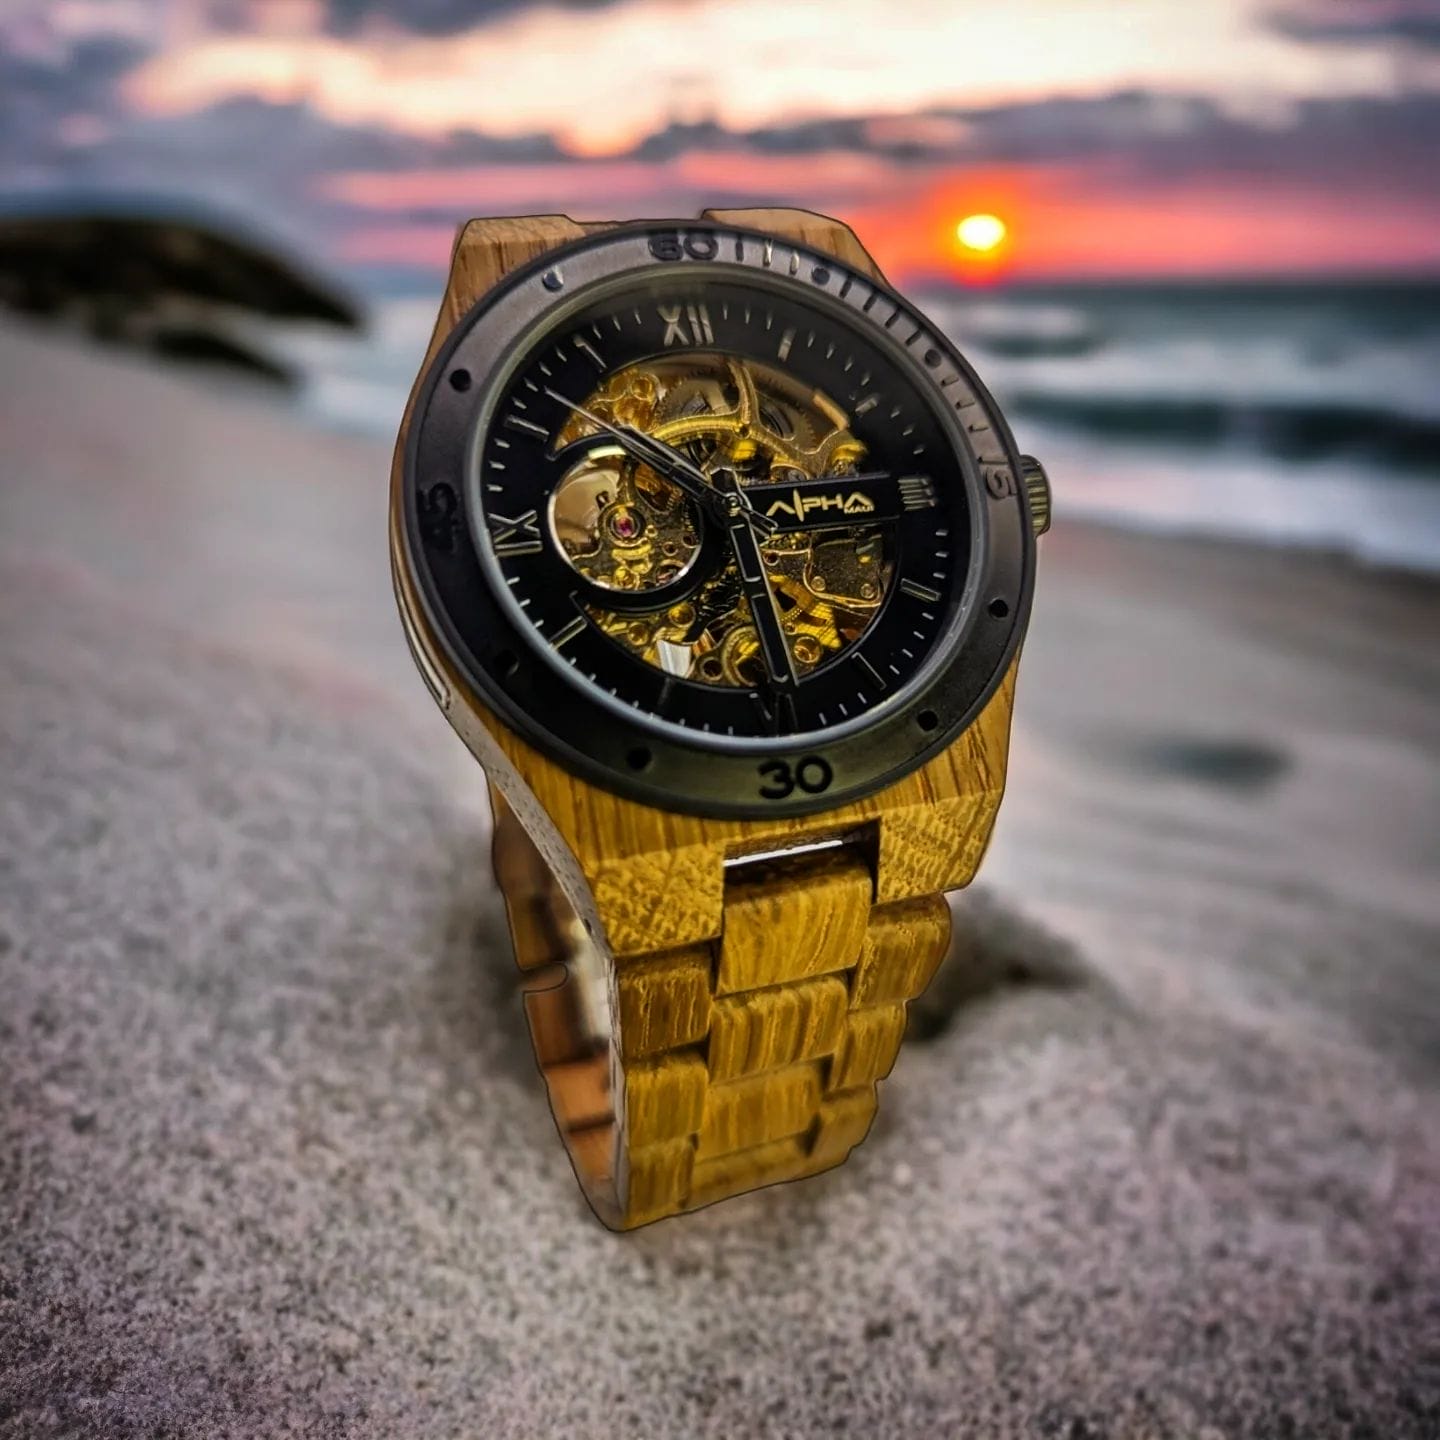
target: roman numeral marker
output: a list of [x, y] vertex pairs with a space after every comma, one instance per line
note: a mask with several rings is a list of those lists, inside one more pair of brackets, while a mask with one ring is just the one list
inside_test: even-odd
[[503, 424], [510, 429], [531, 434], [545, 440], [549, 440], [549, 433], [540, 425], [516, 415], [506, 415]]
[[550, 638], [552, 646], [558, 649], [577, 637], [586, 627], [588, 622], [584, 614], [579, 614]]
[[903, 592], [912, 597], [927, 603], [938, 603], [942, 598], [941, 593], [910, 579], [906, 578], [900, 582], [900, 588]]
[[491, 529], [492, 546], [497, 557], [503, 557], [539, 553], [543, 548], [537, 521], [537, 511], [532, 509], [513, 519], [493, 512], [487, 516], [487, 523]]
[[909, 510], [933, 507], [937, 502], [933, 484], [929, 477], [921, 476], [903, 476], [897, 481], [903, 508]]
[[852, 656], [854, 663], [859, 666], [877, 687], [882, 691], [888, 688], [887, 683], [884, 679], [863, 654], [856, 653]]
[[754, 689], [749, 696], [773, 734], [793, 733], [799, 727], [793, 696], [787, 691], [771, 691], [763, 693]]
[[667, 347], [674, 345], [696, 345], [713, 343], [713, 332], [707, 309], [704, 304], [691, 304], [685, 305], [657, 306], [658, 312], [666, 327], [662, 343]]

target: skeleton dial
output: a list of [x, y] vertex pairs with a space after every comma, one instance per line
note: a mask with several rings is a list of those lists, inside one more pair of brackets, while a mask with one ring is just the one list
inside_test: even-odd
[[640, 279], [538, 323], [495, 383], [479, 434], [469, 511], [478, 548], [525, 634], [547, 659], [655, 723], [715, 735], [776, 738], [816, 732], [854, 720], [902, 692], [940, 645], [963, 589], [971, 532], [958, 456], [933, 403], [894, 345], [841, 312], [775, 286], [695, 273]]

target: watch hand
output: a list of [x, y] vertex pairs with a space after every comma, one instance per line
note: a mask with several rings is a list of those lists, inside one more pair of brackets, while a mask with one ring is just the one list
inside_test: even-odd
[[799, 684], [771, 589], [765, 575], [763, 561], [752, 521], [733, 471], [716, 471], [716, 482], [725, 504], [725, 524], [766, 665], [774, 684], [781, 689], [792, 690]]
[[544, 393], [618, 441], [628, 453], [673, 482], [680, 489], [718, 515], [717, 496], [702, 470], [680, 452], [631, 426], [609, 422], [582, 405], [547, 387]]
[[[612, 437], [631, 455], [670, 481], [723, 524], [727, 522], [728, 507], [720, 498], [703, 470], [677, 449], [632, 426], [609, 422], [582, 405], [569, 399], [547, 386], [544, 393]], [[753, 520], [760, 533], [769, 534], [777, 527], [769, 518], [755, 514]], [[750, 509], [748, 498], [740, 491], [741, 506]]]

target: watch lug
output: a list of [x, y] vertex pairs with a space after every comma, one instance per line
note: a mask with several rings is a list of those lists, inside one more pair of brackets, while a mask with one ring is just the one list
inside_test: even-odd
[[590, 228], [560, 214], [525, 217], [482, 217], [465, 222], [457, 230], [444, 294], [422, 373], [445, 340], [466, 313], [509, 272], [525, 264], [544, 252], [582, 237]]

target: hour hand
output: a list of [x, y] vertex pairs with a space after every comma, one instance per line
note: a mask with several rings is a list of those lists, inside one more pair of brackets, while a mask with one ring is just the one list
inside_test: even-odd
[[724, 519], [742, 586], [748, 602], [763, 657], [772, 682], [778, 688], [793, 690], [798, 681], [772, 591], [766, 578], [762, 556], [753, 523], [754, 518], [744, 501], [732, 471], [719, 471], [716, 476], [717, 484], [723, 491]]
[[633, 458], [653, 469], [711, 512], [718, 513], [717, 496], [702, 470], [680, 452], [632, 426], [610, 422], [578, 403], [547, 387], [544, 393], [610, 436]]

